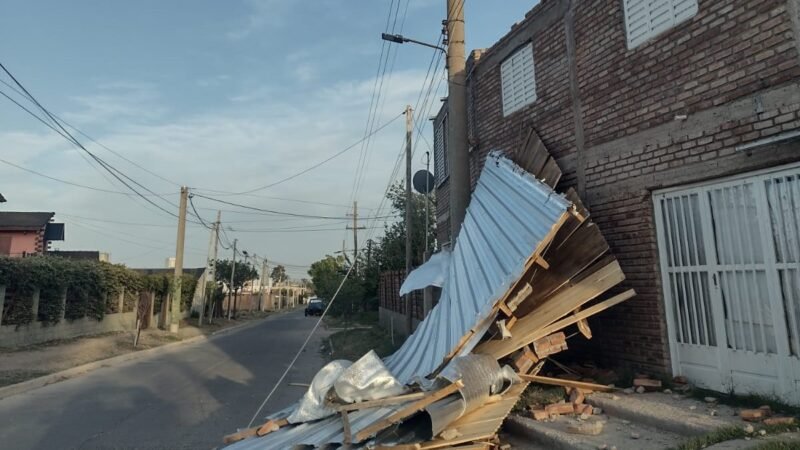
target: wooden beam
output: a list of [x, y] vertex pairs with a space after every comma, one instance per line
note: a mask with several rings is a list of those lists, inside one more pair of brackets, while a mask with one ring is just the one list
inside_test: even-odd
[[386, 418], [370, 425], [358, 432], [355, 436], [355, 442], [360, 442], [382, 430], [400, 421], [425, 408], [435, 402], [456, 392], [464, 386], [462, 381], [459, 380], [437, 391], [430, 393], [425, 397], [397, 411]]
[[336, 405], [335, 408], [339, 412], [360, 410], [370, 408], [387, 406], [399, 404], [417, 400], [425, 397], [428, 394], [424, 392], [416, 392], [418, 393], [413, 393], [380, 399], [360, 402], [356, 403], [340, 405]]
[[288, 420], [284, 418], [285, 419], [273, 420], [268, 421], [258, 428], [257, 433], [258, 436], [263, 436], [272, 432], [276, 431], [282, 427], [288, 425]]
[[537, 383], [556, 386], [584, 389], [595, 391], [606, 392], [614, 391], [615, 389], [608, 386], [592, 383], [582, 382], [562, 379], [542, 376], [522, 374], [518, 374], [522, 380]]
[[561, 291], [544, 301], [530, 313], [517, 321], [512, 338], [500, 341], [496, 340], [490, 340], [483, 343], [476, 348], [475, 352], [489, 354], [499, 359], [528, 344], [553, 332], [542, 333], [544, 329], [580, 306], [590, 301], [624, 280], [624, 274], [616, 260], [604, 267], [600, 268], [583, 280]]
[[346, 446], [352, 443], [352, 439], [351, 428], [347, 411], [341, 411], [341, 415], [343, 424], [344, 445]]
[[536, 259], [536, 263], [538, 264], [545, 269], [549, 269], [550, 267], [549, 263], [541, 256], [539, 254]]

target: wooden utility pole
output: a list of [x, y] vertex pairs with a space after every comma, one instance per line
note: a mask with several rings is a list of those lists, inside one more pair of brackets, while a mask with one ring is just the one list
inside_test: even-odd
[[448, 92], [448, 114], [447, 147], [449, 170], [450, 213], [451, 229], [450, 243], [453, 247], [465, 215], [470, 196], [469, 153], [467, 131], [467, 110], [465, 46], [464, 23], [464, 5], [466, 0], [447, 0], [447, 14], [446, 27], [448, 43], [447, 48]]
[[231, 273], [231, 277], [229, 287], [229, 294], [227, 308], [227, 319], [230, 320], [231, 318], [231, 305], [233, 300], [234, 286], [234, 280], [236, 260], [237, 246], [238, 239], [234, 239], [233, 244], [233, 253]]
[[[352, 215], [353, 219], [353, 223], [352, 227], [348, 226], [345, 228], [353, 230], [354, 248], [353, 252], [354, 256], [353, 263], [353, 270], [354, 274], [358, 274], [358, 230], [367, 228], [363, 226], [359, 227], [358, 222], [357, 201], [353, 201], [353, 211]], [[345, 250], [343, 246], [343, 253]]]
[[[406, 230], [406, 269], [405, 273], [407, 278], [411, 270], [412, 262], [412, 195], [411, 186], [412, 142], [413, 120], [413, 111], [410, 105], [407, 105], [405, 113], [406, 117], [406, 209], [405, 214]], [[405, 300], [406, 306], [406, 323], [409, 337], [413, 330], [412, 295], [408, 293]]]
[[183, 263], [185, 236], [187, 206], [189, 191], [188, 187], [182, 185], [181, 189], [179, 209], [177, 237], [174, 274], [172, 296], [172, 304], [170, 318], [170, 333], [178, 334], [179, 329], [182, 281]]
[[262, 267], [260, 280], [259, 287], [259, 297], [258, 310], [261, 311], [263, 310], [263, 296], [265, 279], [267, 272], [267, 260], [268, 259], [264, 258], [262, 263]]
[[[209, 252], [207, 260], [205, 285], [202, 286], [201, 297], [201, 302], [198, 320], [198, 326], [202, 326], [206, 304], [206, 298], [209, 282], [214, 283], [215, 281], [216, 264], [217, 252], [218, 236], [221, 217], [221, 211], [218, 211], [216, 222], [213, 225], [211, 232], [209, 247]], [[213, 317], [213, 303], [210, 311], [209, 318]]]

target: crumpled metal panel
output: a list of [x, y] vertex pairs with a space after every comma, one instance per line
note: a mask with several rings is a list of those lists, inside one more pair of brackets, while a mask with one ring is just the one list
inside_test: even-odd
[[457, 346], [470, 329], [477, 327], [474, 337], [463, 346], [459, 355], [468, 354], [491, 324], [490, 314], [494, 305], [522, 274], [527, 260], [568, 208], [571, 203], [499, 153], [493, 152], [487, 159], [469, 206], [451, 258], [451, 262], [439, 302], [399, 350], [385, 360], [387, 367], [404, 384], [432, 373]]
[[336, 414], [336, 410], [325, 405], [325, 401], [328, 391], [334, 386], [334, 382], [351, 366], [352, 362], [344, 360], [335, 360], [325, 365], [314, 377], [304, 396], [301, 399], [293, 413], [287, 417], [288, 423], [300, 423], [316, 420]]
[[374, 350], [370, 351], [344, 371], [333, 383], [336, 394], [343, 402], [354, 403], [396, 396], [406, 392], [405, 386], [399, 383], [386, 368], [383, 362]]

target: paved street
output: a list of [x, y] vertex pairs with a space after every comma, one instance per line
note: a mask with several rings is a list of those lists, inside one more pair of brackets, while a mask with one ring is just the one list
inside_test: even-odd
[[[154, 356], [98, 370], [82, 377], [48, 386], [37, 390], [0, 400], [0, 449], [176, 449], [181, 448], [208, 449], [220, 446], [222, 436], [246, 425], [258, 406], [278, 379], [313, 326], [315, 320], [303, 317], [302, 310], [270, 317], [260, 324]], [[269, 412], [285, 407], [302, 395], [304, 388], [288, 387], [289, 382], [308, 383], [324, 362], [319, 352], [322, 330], [318, 333], [265, 410]]]

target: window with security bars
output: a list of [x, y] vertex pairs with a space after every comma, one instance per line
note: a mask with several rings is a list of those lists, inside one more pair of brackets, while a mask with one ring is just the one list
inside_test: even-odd
[[434, 121], [434, 174], [436, 187], [439, 187], [446, 180], [449, 175], [449, 166], [447, 156], [447, 129], [448, 125], [447, 114], [447, 104], [444, 103], [439, 113]]
[[523, 46], [502, 62], [500, 69], [501, 73], [501, 83], [503, 115], [507, 116], [515, 112], [532, 103], [537, 99], [535, 73], [532, 44], [528, 43], [527, 45]]
[[632, 49], [653, 37], [689, 19], [698, 13], [698, 0], [623, 0], [628, 49]]

